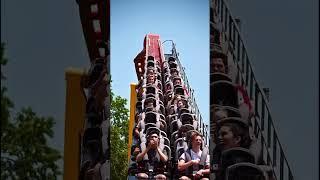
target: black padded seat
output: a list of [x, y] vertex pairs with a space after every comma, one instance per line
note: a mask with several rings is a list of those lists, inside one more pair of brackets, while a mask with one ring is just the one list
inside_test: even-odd
[[265, 172], [257, 165], [250, 163], [238, 163], [228, 167], [226, 170], [226, 175], [225, 180], [268, 180], [268, 178]]
[[236, 108], [238, 108], [238, 99], [237, 92], [234, 86], [234, 84], [228, 81], [224, 81], [220, 80], [222, 81], [217, 81], [210, 84], [210, 104], [215, 104], [225, 106], [230, 106]]
[[157, 118], [157, 113], [155, 112], [150, 111], [152, 112], [146, 112], [145, 115], [145, 119], [144, 120], [146, 124], [151, 123], [157, 124], [156, 123], [158, 119]]
[[189, 109], [187, 108], [181, 108], [180, 110], [180, 114], [187, 113], [191, 113]]
[[175, 84], [174, 89], [175, 94], [184, 96], [184, 90], [182, 86], [180, 85], [176, 85]]
[[136, 109], [140, 109], [141, 108], [142, 110], [142, 102], [141, 101], [137, 101], [136, 104]]
[[160, 129], [156, 127], [156, 124], [152, 123], [146, 123], [145, 125], [145, 129], [143, 129], [143, 133], [145, 134], [149, 134], [147, 133], [151, 131], [148, 129], [159, 129], [159, 135], [160, 133]]
[[155, 98], [157, 96], [155, 94], [151, 93], [147, 94], [146, 93], [145, 98]]
[[88, 86], [90, 86], [94, 84], [99, 78], [100, 77], [102, 72], [106, 67], [105, 68], [105, 63], [103, 63], [99, 61], [100, 62], [97, 62], [91, 66], [88, 75], [89, 73], [88, 78], [89, 76], [88, 81]]
[[171, 56], [170, 56], [167, 61], [169, 62], [167, 63], [174, 62], [176, 61], [175, 57]]
[[85, 146], [89, 146], [93, 144], [100, 143], [101, 143], [102, 131], [100, 127], [96, 127], [94, 128], [87, 128], [84, 133], [83, 142]]
[[170, 141], [167, 137], [163, 137], [164, 141], [164, 145], [170, 146]]
[[144, 107], [145, 109], [147, 105], [150, 101], [151, 102], [153, 103], [153, 107], [156, 107], [157, 103], [155, 102], [157, 102], [155, 98], [156, 97], [150, 96], [148, 96], [144, 101]]
[[179, 75], [179, 70], [176, 68], [171, 68], [170, 71], [171, 76], [173, 74], [171, 73], [177, 72]]
[[160, 106], [159, 105], [161, 113], [164, 114], [165, 114], [165, 109], [163, 105], [161, 103]]
[[[150, 133], [154, 132], [160, 136], [161, 134], [161, 130], [158, 128], [153, 125], [155, 124], [146, 124], [145, 134], [148, 136], [149, 134], [150, 136]], [[147, 127], [148, 125], [148, 129]]]
[[192, 124], [185, 124], [180, 127], [181, 128], [186, 128], [191, 130], [195, 130]]
[[163, 137], [167, 137], [167, 133], [164, 131], [160, 130], [160, 135]]
[[100, 125], [102, 123], [103, 119], [103, 117], [96, 112], [88, 112], [87, 114], [86, 112], [86, 117], [91, 124], [96, 125]]
[[155, 67], [155, 63], [154, 60], [147, 60], [147, 68], [151, 67]]
[[214, 82], [222, 80], [225, 81], [232, 82], [232, 80], [228, 74], [216, 72], [217, 73], [211, 73], [210, 76], [210, 82]]
[[171, 132], [173, 132], [178, 131], [179, 127], [178, 124], [178, 120], [177, 119], [172, 121], [171, 121], [170, 125], [171, 124], [170, 128], [171, 126]]
[[176, 67], [178, 66], [176, 62], [171, 61], [170, 63], [169, 61], [169, 67], [170, 69], [174, 68], [178, 68]]
[[164, 149], [167, 153], [168, 160], [172, 159], [171, 158], [171, 151], [170, 146], [166, 145], [164, 145]]
[[194, 118], [192, 117], [194, 117], [193, 114], [189, 113], [183, 113], [180, 115], [180, 119], [183, 125], [187, 124], [191, 124], [192, 126]]
[[220, 164], [221, 162], [221, 167], [224, 169], [228, 167], [237, 163], [245, 162], [248, 163], [255, 163], [255, 157], [248, 149], [239, 147], [234, 147], [236, 148], [231, 148], [224, 151], [222, 151], [221, 155]]
[[145, 89], [145, 91], [146, 89], [145, 94], [156, 94], [156, 86], [155, 86], [152, 84], [148, 84]]

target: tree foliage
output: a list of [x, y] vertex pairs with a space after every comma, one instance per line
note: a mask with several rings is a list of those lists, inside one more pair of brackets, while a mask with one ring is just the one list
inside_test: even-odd
[[[47, 139], [53, 137], [54, 133], [52, 129], [55, 123], [53, 118], [49, 117], [39, 117], [30, 107], [24, 108], [19, 112], [14, 113], [14, 104], [7, 95], [7, 88], [3, 85], [1, 88], [1, 179], [57, 179], [57, 176], [61, 174], [57, 162], [61, 157], [60, 152], [57, 150], [48, 146]], [[7, 64], [7, 59], [4, 58], [4, 45], [1, 43], [1, 68]], [[3, 73], [1, 73], [1, 79], [2, 81], [6, 79]]]
[[111, 179], [116, 180], [120, 180], [127, 179], [127, 171], [128, 167], [127, 156], [128, 132], [129, 110], [124, 106], [127, 104], [127, 100], [119, 96], [115, 96], [112, 93], [111, 110], [111, 136], [110, 140], [111, 148]]

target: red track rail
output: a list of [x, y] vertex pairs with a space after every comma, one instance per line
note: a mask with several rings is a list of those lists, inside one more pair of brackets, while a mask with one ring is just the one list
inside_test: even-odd
[[86, 42], [91, 63], [98, 58], [105, 58], [107, 54], [108, 49], [108, 45], [107, 43], [110, 38], [110, 0], [79, 0], [78, 2], [79, 6], [80, 16], [82, 27]]

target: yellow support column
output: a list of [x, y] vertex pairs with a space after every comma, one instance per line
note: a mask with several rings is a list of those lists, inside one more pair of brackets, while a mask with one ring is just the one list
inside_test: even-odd
[[86, 100], [84, 96], [83, 92], [81, 88], [81, 78], [86, 75], [83, 70], [69, 68], [65, 71], [66, 85], [66, 91], [65, 124], [65, 128], [64, 151], [64, 180], [68, 180], [73, 179], [73, 180], [78, 179], [79, 175], [80, 167], [80, 153], [81, 136], [85, 121], [85, 112]]
[[132, 136], [132, 132], [134, 127], [135, 121], [135, 116], [136, 104], [137, 98], [136, 87], [137, 85], [133, 83], [131, 83], [130, 86], [130, 114], [129, 127], [128, 134], [129, 132], [128, 145], [128, 162], [130, 161], [131, 151], [132, 141], [133, 137]]

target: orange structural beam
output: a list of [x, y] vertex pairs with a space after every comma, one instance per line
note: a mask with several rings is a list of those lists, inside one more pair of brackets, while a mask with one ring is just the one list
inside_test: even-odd
[[84, 126], [85, 118], [85, 110], [86, 100], [81, 87], [81, 80], [85, 75], [84, 71], [77, 69], [70, 68], [65, 71], [66, 85], [66, 93], [65, 116], [65, 127], [64, 150], [64, 172], [63, 178], [66, 180], [74, 179], [78, 179], [79, 175], [80, 167], [80, 156], [81, 134], [82, 130]]
[[136, 87], [137, 85], [133, 83], [131, 83], [130, 86], [130, 112], [129, 127], [128, 134], [129, 138], [128, 139], [128, 163], [130, 160], [131, 153], [132, 139], [133, 139], [132, 134], [135, 123], [135, 114], [136, 106], [137, 96]]

